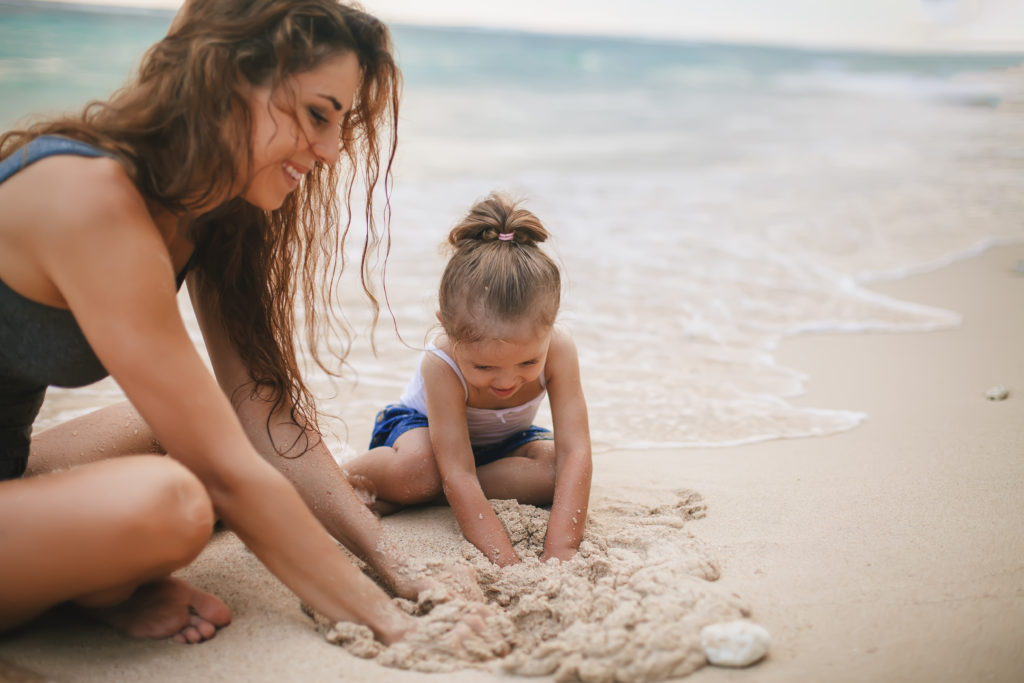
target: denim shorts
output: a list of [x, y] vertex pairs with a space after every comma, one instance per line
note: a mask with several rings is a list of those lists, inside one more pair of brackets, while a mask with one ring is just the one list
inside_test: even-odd
[[[391, 404], [377, 414], [369, 447], [392, 446], [401, 435], [413, 429], [428, 427], [427, 416], [414, 409], [398, 404]], [[553, 439], [553, 433], [547, 429], [535, 425], [516, 433], [497, 443], [472, 447], [476, 466], [482, 466], [511, 455], [515, 450], [532, 441]]]

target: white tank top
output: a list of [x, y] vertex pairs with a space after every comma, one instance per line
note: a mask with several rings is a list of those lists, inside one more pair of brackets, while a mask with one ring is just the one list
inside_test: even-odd
[[[540, 405], [547, 392], [543, 369], [538, 379], [543, 391], [536, 397], [521, 405], [498, 409], [485, 409], [466, 406], [466, 416], [471, 446], [484, 446], [498, 443], [511, 436], [532, 426]], [[427, 353], [432, 353], [447, 363], [456, 374], [463, 386], [466, 400], [468, 401], [468, 388], [461, 372], [454, 360], [443, 351], [431, 343], [421, 356], [415, 373], [399, 400], [401, 404], [427, 415], [425, 386], [420, 367]]]

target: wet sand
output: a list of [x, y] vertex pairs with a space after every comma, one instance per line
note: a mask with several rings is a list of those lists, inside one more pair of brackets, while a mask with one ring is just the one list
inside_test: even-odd
[[[795, 401], [801, 405], [866, 411], [865, 424], [838, 435], [723, 448], [607, 452], [595, 456], [594, 505], [620, 498], [640, 506], [683, 487], [700, 493], [707, 507], [705, 517], [684, 520], [684, 530], [714, 553], [721, 571], [714, 589], [737, 594], [774, 637], [770, 656], [750, 670], [702, 668], [686, 678], [694, 683], [721, 681], [1017, 681], [1024, 677], [1024, 657], [1019, 646], [1024, 627], [1024, 419], [1024, 276], [1013, 269], [1024, 257], [1024, 245], [998, 248], [932, 273], [874, 285], [875, 290], [905, 300], [959, 311], [965, 320], [958, 329], [938, 332], [799, 336], [782, 343], [777, 360], [809, 374], [808, 393]], [[439, 679], [427, 674], [379, 667], [323, 640], [294, 597], [228, 532], [219, 532], [198, 560], [179, 574], [224, 598], [234, 611], [234, 623], [209, 642], [198, 646], [132, 641], [66, 614], [54, 614], [0, 640], [0, 680], [30, 680], [24, 668], [57, 681], [296, 681], [371, 680], [399, 683]], [[460, 557], [461, 540], [448, 509], [431, 507], [386, 519], [387, 528], [408, 541], [414, 554]], [[446, 681], [517, 680], [507, 676], [469, 670], [443, 675]], [[988, 401], [983, 394], [996, 383], [1011, 389], [1007, 401]]]

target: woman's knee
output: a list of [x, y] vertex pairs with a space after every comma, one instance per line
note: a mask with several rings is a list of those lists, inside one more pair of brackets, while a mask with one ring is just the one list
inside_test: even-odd
[[135, 487], [128, 503], [131, 507], [127, 533], [136, 536], [132, 541], [149, 544], [156, 550], [157, 559], [174, 568], [186, 564], [200, 552], [209, 540], [215, 520], [215, 515], [210, 497], [201, 481], [183, 465], [169, 457], [151, 456], [133, 458], [136, 472], [128, 472]]

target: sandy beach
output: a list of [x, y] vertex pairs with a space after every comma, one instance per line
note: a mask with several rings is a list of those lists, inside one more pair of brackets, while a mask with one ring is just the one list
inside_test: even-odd
[[[395, 35], [406, 83], [392, 195], [386, 291], [401, 341], [385, 311], [373, 355], [364, 330], [368, 312], [355, 267], [347, 267], [338, 303], [353, 327], [350, 371], [336, 384], [314, 369], [308, 378], [327, 414], [328, 442], [341, 461], [365, 448], [375, 412], [401, 394], [435, 319], [434, 293], [444, 259], [437, 247], [471, 203], [497, 188], [522, 198], [552, 231], [551, 252], [564, 268], [566, 284], [559, 319], [578, 341], [594, 454], [594, 486], [586, 536], [577, 562], [497, 574], [472, 554], [447, 507], [410, 510], [384, 520], [387, 538], [417, 562], [470, 561], [503, 623], [511, 657], [485, 662], [433, 660], [441, 675], [384, 666], [329, 641], [288, 590], [228, 531], [216, 531], [208, 549], [179, 575], [225, 599], [235, 619], [210, 642], [194, 646], [128, 640], [65, 609], [0, 638], [0, 680], [88, 682], [241, 681], [513, 681], [541, 671], [540, 680], [656, 680], [782, 682], [910, 682], [1024, 681], [1024, 357], [1024, 193], [1024, 94], [1020, 55], [959, 56], [850, 53], [398, 26]], [[116, 87], [145, 47], [165, 33], [169, 14], [44, 11], [21, 7], [0, 20], [0, 42], [16, 56], [0, 69], [0, 121], [84, 102]], [[745, 615], [772, 634], [768, 657], [747, 670], [704, 666], [700, 628]], [[110, 378], [81, 389], [49, 391], [36, 431], [123, 398]], [[521, 555], [544, 530], [543, 510], [497, 503]], [[361, 225], [356, 215], [349, 264], [358, 263]], [[1010, 391], [1005, 400], [989, 401], [985, 393], [998, 384]], [[202, 338], [187, 309], [185, 320], [198, 347]], [[551, 426], [546, 405], [537, 423]]]
[[[873, 285], [872, 290], [904, 300], [958, 311], [964, 322], [956, 329], [924, 333], [805, 335], [785, 340], [777, 354], [779, 362], [799, 369], [812, 377], [799, 405], [856, 409], [865, 412], [868, 420], [851, 431], [826, 437], [780, 440], [735, 447], [603, 452], [595, 456], [594, 507], [599, 522], [602, 501], [617, 500], [643, 506], [683, 488], [700, 493], [707, 515], [685, 521], [684, 530], [717, 557], [721, 574], [714, 589], [738, 594], [774, 638], [769, 656], [751, 669], [704, 667], [686, 678], [694, 683], [721, 681], [1019, 681], [1024, 674], [1024, 657], [1019, 646], [1024, 627], [1024, 439], [1022, 399], [1024, 388], [1024, 322], [1015, 312], [1024, 298], [1024, 276], [1014, 269], [1024, 258], [1024, 244], [998, 247], [935, 272]], [[439, 676], [380, 667], [325, 641], [292, 595], [228, 532], [219, 532], [198, 560], [179, 574], [224, 598], [234, 611], [234, 622], [211, 641], [197, 646], [132, 641], [68, 614], [56, 614], [0, 639], [0, 680], [106, 681], [318, 681], [517, 680], [512, 676], [469, 670]], [[446, 507], [400, 513], [384, 522], [415, 555], [459, 558], [461, 539]], [[989, 401], [984, 392], [997, 383], [1010, 388], [1008, 400]]]

